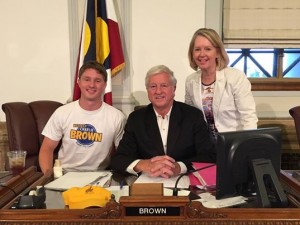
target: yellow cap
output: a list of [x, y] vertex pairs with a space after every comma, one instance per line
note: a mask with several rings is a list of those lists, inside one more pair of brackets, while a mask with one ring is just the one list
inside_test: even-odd
[[77, 187], [73, 187], [62, 193], [65, 205], [66, 205], [71, 209], [83, 209], [89, 207], [104, 207], [111, 198], [111, 192], [101, 187], [97, 186], [86, 186], [81, 188]]

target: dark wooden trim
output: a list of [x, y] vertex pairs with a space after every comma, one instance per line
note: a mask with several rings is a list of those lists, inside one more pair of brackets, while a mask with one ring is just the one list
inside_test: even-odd
[[111, 202], [106, 208], [97, 209], [71, 210], [66, 209], [62, 210], [0, 210], [0, 220], [2, 225], [3, 223], [8, 224], [42, 224], [46, 225], [55, 224], [120, 224], [140, 225], [143, 224], [152, 225], [173, 224], [177, 225], [200, 224], [206, 225], [210, 224], [247, 225], [299, 225], [300, 221], [300, 209], [294, 208], [260, 209], [254, 208], [245, 209], [241, 208], [209, 209], [204, 207], [198, 202], [193, 202], [187, 203], [186, 208], [185, 217], [173, 217], [169, 218], [163, 217], [122, 217], [123, 206], [115, 202]]
[[249, 78], [250, 81], [252, 85], [252, 91], [299, 91], [300, 89], [300, 83], [299, 79], [291, 79], [287, 78], [283, 79], [274, 79], [270, 78], [264, 79], [260, 78], [254, 79], [256, 78]]

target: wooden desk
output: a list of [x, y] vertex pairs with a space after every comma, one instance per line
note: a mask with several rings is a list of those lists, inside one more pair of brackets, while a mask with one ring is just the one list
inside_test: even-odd
[[[300, 171], [288, 170], [285, 170], [281, 171], [281, 176], [280, 178], [282, 186], [286, 192], [289, 200], [294, 206], [300, 208], [300, 176]], [[293, 173], [297, 173], [299, 176], [298, 178], [293, 177]]]
[[11, 201], [13, 201], [26, 189], [32, 189], [37, 186], [37, 185], [42, 183], [43, 178], [43, 174], [41, 172], [37, 172], [37, 168], [32, 166], [24, 171], [18, 175], [14, 176], [9, 173], [1, 178], [0, 193], [1, 198], [0, 199], [0, 208], [6, 208], [8, 204], [9, 205]]
[[[96, 224], [104, 224], [119, 225], [123, 224], [132, 225], [139, 225], [143, 224], [148, 225], [190, 225], [200, 224], [203, 225], [267, 225], [300, 225], [300, 209], [296, 208], [276, 208], [272, 209], [268, 208], [237, 208], [209, 209], [204, 207], [198, 202], [193, 202], [187, 201], [185, 209], [183, 211], [182, 216], [162, 216], [158, 217], [154, 216], [150, 216], [128, 217], [124, 216], [124, 205], [118, 203], [113, 200], [109, 202], [105, 208], [98, 209], [62, 210], [48, 210], [44, 209], [32, 210], [0, 210], [0, 223], [11, 224], [41, 224], [45, 225], [56, 224], [79, 224], [83, 225]], [[181, 196], [175, 202], [184, 202]], [[287, 179], [283, 181], [286, 185], [290, 183]], [[164, 201], [164, 197], [161, 197], [160, 203]], [[286, 174], [282, 173], [283, 178]]]

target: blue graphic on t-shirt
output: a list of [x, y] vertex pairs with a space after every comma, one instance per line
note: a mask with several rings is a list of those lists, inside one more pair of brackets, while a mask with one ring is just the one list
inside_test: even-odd
[[74, 124], [74, 127], [77, 127], [77, 130], [72, 129], [70, 132], [70, 138], [72, 139], [76, 139], [78, 144], [84, 146], [90, 146], [95, 142], [101, 142], [102, 140], [102, 133], [97, 133], [97, 132], [94, 126], [90, 124]]

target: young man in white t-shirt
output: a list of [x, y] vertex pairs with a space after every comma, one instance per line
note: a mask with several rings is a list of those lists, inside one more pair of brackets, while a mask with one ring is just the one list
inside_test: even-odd
[[126, 118], [122, 112], [115, 108], [105, 103], [102, 99], [105, 89], [107, 81], [107, 73], [104, 66], [95, 61], [88, 61], [80, 69], [78, 79], [78, 85], [81, 91], [81, 96], [79, 100], [67, 104], [58, 108], [49, 119], [42, 133], [44, 138], [39, 155], [39, 162], [41, 170], [45, 174], [51, 173], [53, 166], [53, 158], [54, 150], [62, 139], [62, 143], [58, 153], [58, 157], [64, 170], [86, 170], [91, 171], [101, 169], [106, 169], [110, 163], [110, 156], [113, 149], [118, 145], [123, 133], [124, 126]]

